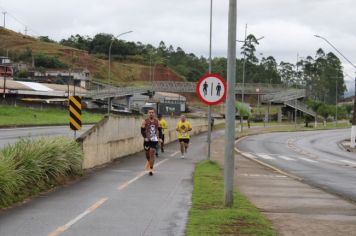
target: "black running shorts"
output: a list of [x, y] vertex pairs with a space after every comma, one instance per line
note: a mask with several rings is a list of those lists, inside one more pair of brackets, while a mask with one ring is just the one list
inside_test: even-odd
[[180, 138], [179, 141], [180, 143], [183, 142], [187, 144], [189, 143], [190, 139], [186, 138]]
[[156, 149], [158, 142], [149, 141], [145, 141], [143, 145], [144, 145], [144, 150], [148, 151], [151, 147], [152, 148]]

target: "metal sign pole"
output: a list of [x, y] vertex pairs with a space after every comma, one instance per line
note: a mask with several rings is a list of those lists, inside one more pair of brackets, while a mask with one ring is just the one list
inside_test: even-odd
[[[209, 74], [211, 73], [212, 61], [211, 55], [212, 41], [212, 8], [213, 0], [211, 0], [210, 3], [210, 29], [209, 46]], [[208, 155], [207, 159], [210, 160], [211, 156], [211, 107], [209, 104], [208, 109], [208, 136], [207, 140], [208, 144]]]

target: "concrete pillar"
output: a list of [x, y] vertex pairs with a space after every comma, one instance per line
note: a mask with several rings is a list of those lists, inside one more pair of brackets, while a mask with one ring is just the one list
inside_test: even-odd
[[126, 101], [127, 107], [130, 112], [131, 109], [131, 98], [130, 100], [131, 96], [126, 96]]
[[281, 123], [282, 121], [282, 106], [279, 106], [278, 109], [278, 123]]

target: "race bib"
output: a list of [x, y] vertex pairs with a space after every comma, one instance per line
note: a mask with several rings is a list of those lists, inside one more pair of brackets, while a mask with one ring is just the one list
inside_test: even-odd
[[154, 142], [158, 142], [158, 140], [157, 136], [152, 136], [150, 139], [150, 141]]
[[180, 136], [184, 137], [188, 136], [188, 133], [185, 132], [180, 134], [182, 135]]

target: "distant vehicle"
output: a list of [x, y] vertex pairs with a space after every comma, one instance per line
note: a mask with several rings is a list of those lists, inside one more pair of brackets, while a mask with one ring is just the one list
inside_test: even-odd
[[162, 103], [144, 103], [146, 104], [142, 107], [141, 108], [141, 112], [142, 114], [146, 114], [148, 110], [148, 109], [153, 108], [157, 111], [157, 114], [161, 114], [165, 116], [179, 116], [181, 113], [181, 106], [180, 104]]

